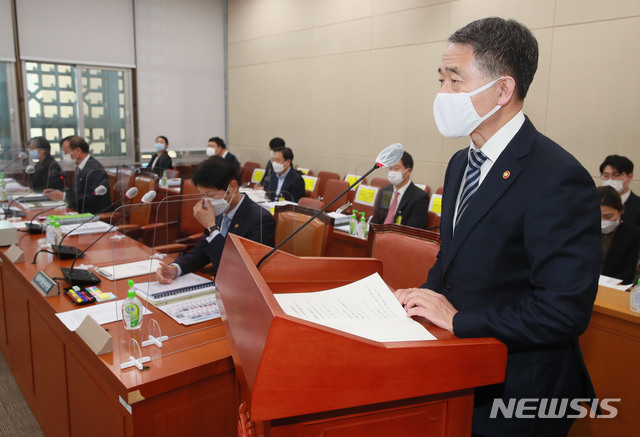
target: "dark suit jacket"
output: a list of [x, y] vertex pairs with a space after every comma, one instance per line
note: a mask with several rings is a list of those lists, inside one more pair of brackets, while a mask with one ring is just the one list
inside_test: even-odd
[[[294, 202], [298, 202], [300, 198], [304, 196], [306, 191], [304, 180], [298, 171], [291, 166], [290, 169], [285, 178], [281, 191], [282, 197], [286, 200]], [[278, 184], [278, 176], [274, 173], [270, 176], [268, 197], [272, 200], [275, 200], [275, 196]]]
[[622, 222], [615, 231], [611, 244], [603, 260], [601, 274], [616, 278], [621, 279], [623, 284], [629, 284], [633, 282], [637, 269], [638, 256], [640, 252], [640, 228], [624, 222]]
[[[67, 190], [66, 196], [71, 208], [81, 213], [86, 212], [96, 214], [100, 212], [108, 210], [111, 204], [110, 192], [109, 190], [110, 186], [107, 174], [103, 166], [91, 155], [81, 172], [76, 171], [73, 187]], [[99, 185], [104, 185], [107, 189], [107, 193], [101, 196], [97, 196], [93, 193]]]
[[236, 178], [240, 183], [241, 175], [240, 168], [240, 164], [236, 156], [231, 153], [227, 151], [227, 155], [223, 158], [232, 165], [236, 172]]
[[30, 186], [34, 191], [41, 191], [47, 188], [62, 190], [64, 189], [64, 180], [62, 177], [62, 173], [60, 165], [56, 161], [49, 153], [44, 159], [38, 162], [35, 166], [35, 172], [31, 175]]
[[[154, 153], [151, 158], [147, 167], [148, 169], [161, 176], [163, 173], [163, 171], [169, 169], [173, 167], [172, 162], [172, 158], [166, 153], [161, 154], [158, 158], [158, 153]], [[156, 158], [158, 161], [153, 169], [151, 168]]]
[[467, 161], [468, 148], [457, 152], [450, 161], [445, 175], [441, 227], [441, 250], [424, 286], [443, 294], [458, 311], [453, 318], [453, 332], [460, 338], [495, 337], [509, 347], [505, 383], [476, 389], [473, 423], [473, 432], [481, 435], [518, 436], [562, 435], [568, 431], [572, 420], [551, 419], [507, 420], [500, 413], [494, 420], [489, 417], [494, 398], [502, 398], [506, 406], [511, 398], [562, 398], [595, 397], [577, 341], [588, 325], [597, 290], [601, 252], [600, 208], [593, 180], [577, 159], [537, 131], [527, 117], [524, 124], [496, 161], [460, 219], [454, 235], [452, 228], [453, 212]]
[[[251, 200], [248, 196], [244, 197], [229, 226], [228, 233], [232, 233], [269, 246], [274, 246], [275, 234], [275, 222], [273, 216], [265, 209]], [[219, 233], [210, 243], [203, 237], [191, 251], [175, 260], [176, 264], [180, 265], [183, 274], [193, 272], [212, 262], [214, 275], [217, 271], [226, 239]], [[221, 227], [222, 214], [216, 218], [217, 226]]]
[[622, 220], [629, 224], [636, 226], [640, 226], [640, 196], [638, 196], [632, 192], [631, 192], [629, 197], [624, 204], [625, 210], [622, 216]]
[[[410, 181], [407, 189], [402, 197], [393, 220], [395, 224], [398, 217], [402, 217], [400, 224], [423, 229], [425, 228], [428, 214], [429, 197], [427, 193], [415, 185]], [[382, 224], [387, 216], [390, 204], [393, 194], [393, 185], [387, 185], [381, 189], [378, 195], [372, 219], [372, 223]]]

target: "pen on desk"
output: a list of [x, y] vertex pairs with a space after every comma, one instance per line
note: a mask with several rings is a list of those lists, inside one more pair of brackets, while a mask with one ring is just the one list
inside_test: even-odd
[[82, 301], [82, 300], [73, 289], [69, 289], [68, 293], [77, 303], [81, 303]]

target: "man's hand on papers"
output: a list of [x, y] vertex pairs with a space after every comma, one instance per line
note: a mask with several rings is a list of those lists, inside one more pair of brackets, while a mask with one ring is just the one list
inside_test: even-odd
[[49, 189], [45, 189], [44, 191], [43, 189], [43, 194], [47, 196], [50, 200], [55, 201], [59, 201], [64, 200], [64, 192], [59, 190]]
[[207, 201], [204, 199], [195, 204], [193, 209], [194, 217], [201, 223], [204, 228], [209, 228], [216, 224], [214, 211], [209, 205], [205, 205]]
[[160, 267], [157, 269], [156, 274], [158, 282], [165, 284], [171, 283], [178, 273], [178, 268], [174, 265], [170, 265], [160, 261]]
[[394, 293], [396, 297], [406, 310], [408, 316], [419, 316], [423, 317], [436, 325], [453, 333], [453, 317], [458, 312], [448, 300], [443, 295], [428, 289], [416, 288], [400, 289]]

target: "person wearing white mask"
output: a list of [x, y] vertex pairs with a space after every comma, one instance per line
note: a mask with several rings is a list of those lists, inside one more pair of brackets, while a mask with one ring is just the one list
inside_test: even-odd
[[520, 436], [567, 435], [576, 415], [570, 407], [550, 420], [534, 414], [525, 419], [496, 412], [496, 405], [518, 404], [529, 399], [595, 399], [596, 395], [581, 354], [578, 338], [587, 328], [598, 288], [601, 248], [600, 210], [594, 182], [588, 171], [568, 152], [538, 131], [522, 111], [527, 93], [538, 66], [538, 44], [532, 32], [518, 21], [492, 17], [473, 21], [450, 35], [438, 69], [440, 89], [433, 105], [435, 122], [442, 135], [448, 138], [468, 137], [470, 145], [452, 155], [444, 176], [440, 233], [441, 245], [437, 260], [428, 273], [427, 282], [420, 287], [396, 290], [395, 294], [409, 316], [420, 316], [460, 338], [494, 337], [506, 346], [506, 376], [475, 389], [471, 434], [479, 436]]
[[601, 207], [602, 253], [603, 253], [600, 274], [619, 279], [625, 284], [632, 284], [637, 273], [638, 260], [640, 253], [640, 228], [625, 222], [622, 218], [625, 209], [620, 196], [612, 186], [602, 186], [597, 188], [598, 195]]
[[38, 160], [34, 167], [36, 171], [30, 176], [29, 184], [32, 190], [37, 191], [41, 191], [48, 188], [58, 190], [64, 190], [64, 180], [62, 176], [62, 171], [60, 166], [53, 157], [50, 152], [51, 146], [48, 140], [44, 137], [33, 137], [28, 142], [29, 155], [32, 160]]
[[173, 168], [172, 159], [169, 155], [167, 150], [169, 145], [169, 141], [167, 137], [163, 135], [156, 137], [154, 145], [155, 152], [152, 156], [146, 168], [159, 175], [163, 174], [164, 170]]
[[612, 186], [620, 195], [625, 208], [622, 218], [625, 222], [636, 226], [640, 226], [640, 197], [631, 191], [630, 184], [633, 179], [633, 171], [634, 167], [633, 162], [626, 157], [617, 155], [608, 155], [599, 167], [603, 186]]
[[161, 262], [156, 274], [158, 281], [162, 283], [171, 283], [177, 276], [199, 270], [211, 262], [215, 276], [223, 252], [226, 236], [230, 233], [273, 247], [275, 236], [275, 222], [273, 216], [265, 209], [240, 192], [233, 167], [221, 157], [213, 156], [200, 163], [192, 177], [192, 181], [202, 195], [202, 199], [197, 202], [193, 209], [194, 216], [204, 228], [204, 236], [193, 249], [170, 264]]
[[229, 152], [225, 143], [221, 138], [217, 137], [213, 137], [208, 140], [208, 145], [206, 151], [206, 155], [210, 157], [216, 155], [221, 157], [228, 161], [232, 165], [236, 171], [236, 178], [240, 183], [241, 173], [240, 168], [240, 164], [236, 156]]
[[270, 150], [270, 158], [265, 167], [265, 171], [263, 177], [261, 181], [258, 185], [264, 188], [269, 187], [270, 183], [270, 179], [273, 173], [272, 160], [276, 149], [277, 150], [283, 148], [286, 146], [285, 140], [279, 137], [275, 137], [270, 140], [268, 145]]
[[294, 157], [293, 152], [290, 148], [285, 147], [275, 150], [272, 160], [273, 175], [270, 177], [269, 190], [267, 194], [270, 200], [282, 199], [294, 202], [298, 202], [300, 198], [305, 195], [305, 184], [301, 175], [293, 166], [293, 161]]
[[394, 223], [424, 229], [426, 225], [428, 215], [429, 195], [410, 181], [414, 163], [411, 155], [405, 151], [400, 161], [393, 166], [389, 167], [387, 177], [391, 184], [381, 188], [378, 194], [371, 222], [378, 224]]

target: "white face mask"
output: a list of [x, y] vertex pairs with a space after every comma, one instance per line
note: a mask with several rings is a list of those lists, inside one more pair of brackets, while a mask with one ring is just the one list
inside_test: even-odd
[[622, 192], [624, 188], [624, 182], [623, 180], [609, 179], [607, 180], [603, 180], [602, 182], [602, 186], [610, 186], [614, 188], [618, 193]]
[[161, 143], [155, 143], [154, 146], [155, 150], [159, 152], [165, 150], [165, 145]]
[[206, 156], [210, 157], [215, 155], [215, 148], [211, 147], [207, 147], [206, 152]]
[[63, 154], [63, 158], [62, 156], [63, 161], [68, 163], [75, 162], [75, 161], [71, 156], [71, 154]]
[[620, 223], [620, 219], [614, 221], [608, 220], [601, 220], [601, 225], [602, 233], [605, 234], [609, 234], [614, 231], [616, 230]]
[[274, 172], [278, 173], [278, 174], [284, 171], [284, 164], [272, 161], [272, 165]]
[[438, 93], [434, 101], [434, 117], [438, 128], [441, 134], [447, 138], [453, 139], [469, 135], [485, 120], [499, 110], [502, 106], [498, 105], [482, 118], [477, 112], [472, 102], [471, 97], [491, 87], [504, 77], [501, 77], [473, 91], [466, 93]]
[[401, 171], [388, 171], [388, 175], [387, 179], [391, 182], [392, 185], [396, 186], [401, 184], [404, 180], [403, 173], [405, 172]]
[[223, 198], [219, 199], [213, 199], [207, 198], [207, 200], [209, 204], [213, 210], [215, 216], [222, 214], [227, 211], [229, 207], [229, 203]]

